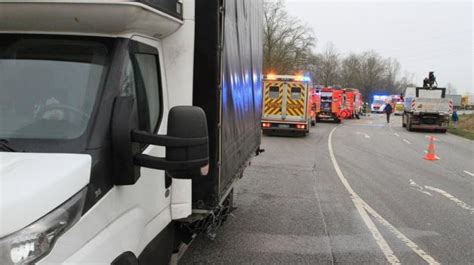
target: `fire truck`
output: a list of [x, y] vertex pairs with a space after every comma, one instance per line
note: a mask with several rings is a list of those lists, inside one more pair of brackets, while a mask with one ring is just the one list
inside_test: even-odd
[[311, 108], [310, 112], [311, 122], [311, 126], [314, 126], [316, 123], [316, 117], [317, 109], [319, 108], [320, 100], [320, 95], [319, 91], [317, 87], [312, 87], [310, 90], [310, 104]]
[[359, 118], [359, 115], [362, 111], [362, 98], [361, 94], [358, 89], [350, 88], [348, 88], [344, 89], [346, 99], [343, 110], [341, 111], [341, 115], [343, 119], [348, 119]]
[[262, 130], [264, 134], [277, 133], [298, 133], [305, 136], [309, 131], [311, 120], [309, 95], [310, 81], [309, 77], [297, 75], [276, 75], [270, 74], [265, 76], [264, 75], [263, 98], [262, 125]]
[[343, 107], [345, 104], [346, 98], [344, 90], [327, 87], [321, 89], [320, 94], [320, 101], [317, 105], [316, 118], [316, 122], [323, 121], [332, 121], [340, 123], [343, 118], [342, 113]]

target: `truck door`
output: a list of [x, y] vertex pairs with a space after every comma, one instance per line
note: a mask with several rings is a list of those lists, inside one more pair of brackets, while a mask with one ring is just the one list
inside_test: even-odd
[[287, 82], [286, 85], [286, 104], [285, 108], [286, 120], [293, 121], [302, 121], [306, 120], [306, 96], [307, 98], [305, 84], [301, 82]]
[[283, 104], [283, 98], [284, 94], [283, 87], [284, 86], [283, 82], [266, 80], [264, 88], [264, 106], [263, 117], [267, 119], [275, 119], [282, 120]]

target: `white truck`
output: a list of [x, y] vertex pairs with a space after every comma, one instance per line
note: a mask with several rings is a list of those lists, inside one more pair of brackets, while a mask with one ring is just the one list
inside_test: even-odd
[[445, 97], [446, 88], [430, 87], [408, 87], [405, 92], [404, 97], [404, 110], [402, 124], [409, 132], [415, 129], [436, 130], [442, 132], [446, 132], [449, 124], [449, 119], [453, 109], [453, 104], [451, 99]]
[[253, 0], [144, 0], [136, 1], [114, 0], [56, 0], [16, 1], [0, 0], [0, 265], [36, 264], [168, 264], [170, 258], [183, 242], [188, 242], [195, 233], [207, 232], [211, 237], [232, 209], [233, 187], [252, 157], [260, 152], [260, 125], [262, 94], [263, 2]]

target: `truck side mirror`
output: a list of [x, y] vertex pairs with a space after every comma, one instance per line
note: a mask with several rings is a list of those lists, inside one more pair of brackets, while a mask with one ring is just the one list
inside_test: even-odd
[[[134, 184], [138, 179], [140, 175], [139, 167], [144, 167], [168, 171], [166, 172], [173, 178], [191, 179], [197, 176], [206, 175], [209, 162], [209, 149], [207, 125], [206, 117], [204, 112], [200, 107], [186, 106], [176, 106], [171, 109], [168, 116], [168, 124], [167, 135], [159, 135], [144, 131], [138, 130], [135, 100], [130, 97], [117, 97], [114, 104], [114, 109], [112, 121], [112, 134], [114, 165], [114, 176], [117, 185], [127, 185]], [[162, 146], [166, 146], [166, 157], [155, 157], [140, 153], [140, 144], [148, 144]]]

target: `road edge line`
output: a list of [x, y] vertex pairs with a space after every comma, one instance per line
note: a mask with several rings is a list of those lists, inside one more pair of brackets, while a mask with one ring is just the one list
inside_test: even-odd
[[333, 133], [337, 127], [335, 127], [329, 134], [328, 142], [328, 146], [330, 157], [336, 172], [339, 178], [348, 192], [349, 192], [354, 205], [358, 211], [362, 219], [369, 230], [371, 232], [372, 236], [383, 253], [387, 261], [391, 264], [401, 264], [399, 260], [395, 255], [393, 251], [379, 231], [369, 216], [364, 207], [364, 203], [357, 194], [353, 191], [351, 187], [345, 178], [335, 158], [331, 142]]
[[[328, 144], [329, 154], [335, 170], [340, 180], [344, 186], [351, 196], [356, 208], [358, 208], [356, 201], [361, 203], [365, 210], [364, 209], [365, 214], [369, 213], [371, 215], [384, 226], [386, 227], [409, 248], [429, 264], [441, 264], [428, 254], [391, 224], [379, 214], [362, 199], [352, 188], [343, 174], [339, 166], [335, 157], [332, 145], [332, 136], [334, 132], [338, 127], [334, 127], [331, 131], [328, 138]], [[389, 262], [389, 252], [386, 256], [385, 249], [381, 248], [381, 249]], [[378, 244], [380, 245], [376, 238], [374, 237]], [[361, 215], [362, 219], [364, 217]], [[380, 234], [378, 230], [376, 231]], [[389, 245], [388, 247], [391, 251]]]

